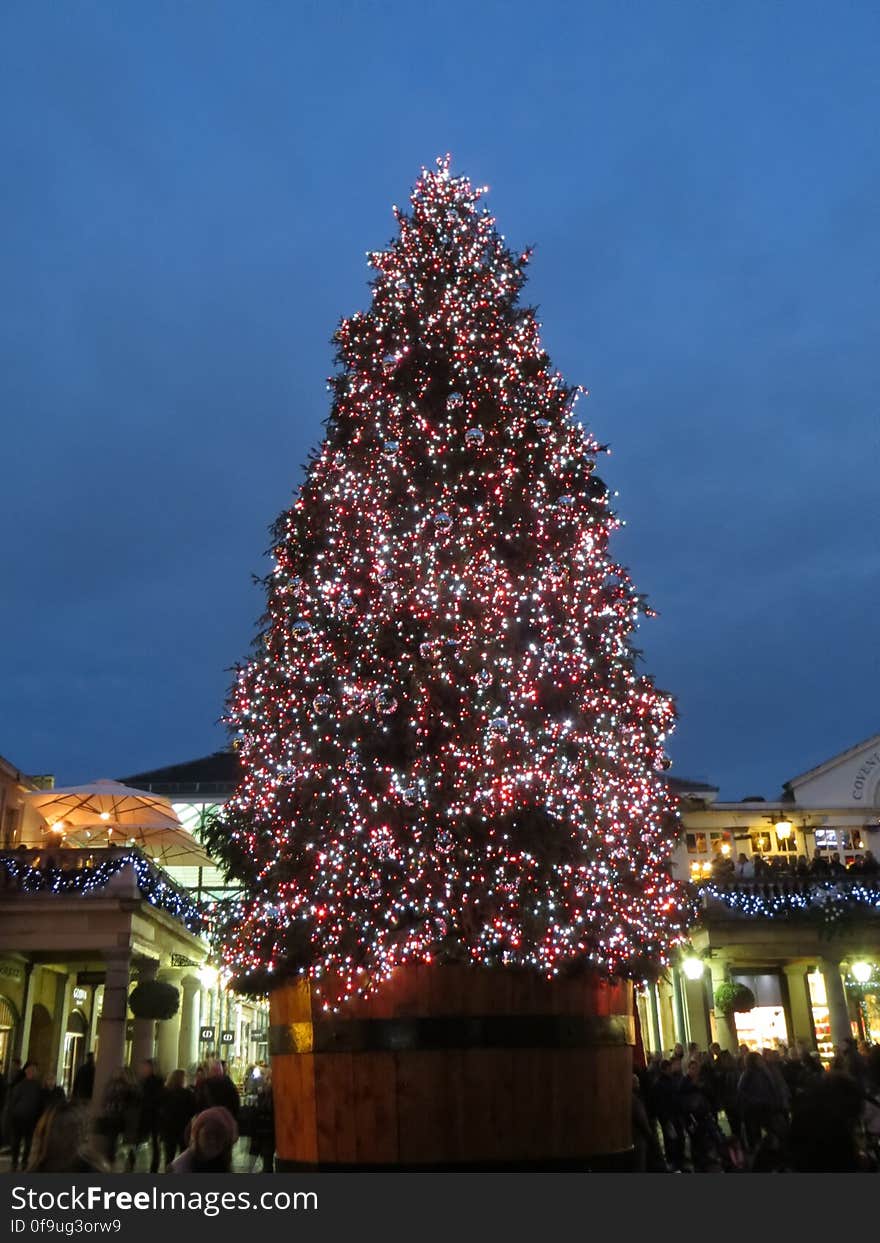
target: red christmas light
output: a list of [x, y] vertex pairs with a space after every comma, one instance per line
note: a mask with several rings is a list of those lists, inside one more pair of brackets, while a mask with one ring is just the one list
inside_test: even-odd
[[[372, 309], [343, 320], [336, 335], [338, 370], [326, 437], [295, 502], [273, 527], [275, 567], [266, 580], [267, 611], [257, 656], [238, 671], [228, 709], [245, 775], [211, 843], [250, 895], [236, 911], [224, 952], [237, 976], [298, 971], [342, 981], [346, 993], [369, 991], [400, 963], [444, 960], [523, 964], [551, 974], [576, 961], [639, 977], [683, 939], [688, 913], [667, 866], [678, 825], [673, 799], [659, 773], [675, 713], [670, 699], [636, 671], [631, 637], [644, 603], [607, 548], [617, 523], [594, 467], [600, 447], [573, 415], [578, 394], [550, 366], [533, 312], [517, 303], [529, 254], [511, 254], [467, 178], [451, 176], [448, 159], [421, 175], [390, 248], [373, 254]], [[339, 988], [327, 988], [327, 1005], [340, 1001]]]

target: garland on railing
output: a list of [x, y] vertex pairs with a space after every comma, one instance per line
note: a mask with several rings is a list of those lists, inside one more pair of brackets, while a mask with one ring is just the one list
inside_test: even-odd
[[0, 863], [6, 874], [6, 882], [20, 892], [33, 894], [39, 892], [88, 894], [107, 886], [110, 880], [126, 866], [131, 866], [134, 872], [138, 891], [152, 905], [169, 913], [197, 935], [204, 930], [204, 917], [197, 903], [154, 869], [147, 859], [135, 852], [104, 860], [92, 866], [66, 869], [56, 866], [33, 866], [28, 859], [11, 854], [0, 855]]
[[734, 911], [749, 916], [767, 918], [783, 918], [801, 915], [818, 917], [826, 926], [834, 926], [859, 909], [880, 910], [880, 887], [877, 883], [825, 881], [812, 880], [800, 887], [790, 887], [769, 882], [747, 887], [730, 887], [711, 882], [702, 884], [697, 888], [700, 895], [721, 902]]

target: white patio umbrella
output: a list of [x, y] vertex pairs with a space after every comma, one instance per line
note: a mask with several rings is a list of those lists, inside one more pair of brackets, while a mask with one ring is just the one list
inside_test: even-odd
[[149, 792], [138, 790], [108, 779], [101, 779], [92, 784], [31, 792], [25, 796], [47, 823], [46, 839], [55, 844], [89, 847], [134, 845], [161, 865], [188, 866], [209, 866], [211, 860], [199, 843], [180, 822], [168, 800]]

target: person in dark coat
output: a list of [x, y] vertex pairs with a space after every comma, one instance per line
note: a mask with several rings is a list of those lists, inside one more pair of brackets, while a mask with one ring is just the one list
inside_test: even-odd
[[717, 1122], [715, 1117], [717, 1109], [714, 1094], [714, 1080], [710, 1083], [707, 1077], [706, 1068], [697, 1057], [691, 1057], [687, 1065], [687, 1072], [679, 1087], [679, 1107], [685, 1129], [690, 1139], [690, 1151], [692, 1167], [695, 1171], [716, 1172], [721, 1170], [721, 1157], [717, 1142], [718, 1136]]
[[863, 1101], [862, 1092], [850, 1076], [833, 1071], [814, 1082], [793, 1101], [790, 1140], [791, 1164], [794, 1171], [805, 1173], [859, 1172], [865, 1168], [859, 1149], [858, 1137]]
[[78, 1069], [74, 1077], [72, 1091], [72, 1098], [76, 1100], [87, 1101], [91, 1100], [94, 1088], [95, 1070], [94, 1053], [88, 1052], [83, 1063]]
[[250, 1144], [250, 1152], [252, 1156], [262, 1158], [262, 1173], [272, 1173], [274, 1169], [274, 1159], [276, 1138], [275, 1133], [274, 1104], [271, 1080], [271, 1076], [267, 1073], [260, 1079], [253, 1114], [253, 1129]]
[[[150, 1173], [157, 1173], [159, 1168], [160, 1154], [160, 1112], [162, 1099], [164, 1092], [164, 1083], [162, 1077], [157, 1073], [152, 1059], [146, 1059], [141, 1063], [140, 1072], [141, 1103], [138, 1133], [138, 1143], [149, 1141], [151, 1146], [151, 1156]], [[134, 1150], [129, 1157], [131, 1169], [134, 1164]]]
[[749, 1052], [746, 1058], [746, 1064], [738, 1084], [738, 1096], [745, 1132], [745, 1139], [749, 1148], [756, 1149], [765, 1130], [778, 1135], [784, 1116], [784, 1103], [780, 1097], [776, 1084], [759, 1053]]
[[165, 1162], [166, 1172], [179, 1152], [186, 1148], [186, 1131], [197, 1110], [195, 1092], [185, 1085], [185, 1072], [181, 1069], [177, 1069], [168, 1076], [159, 1110], [159, 1128]]
[[[115, 1161], [118, 1145], [121, 1139], [125, 1144], [136, 1145], [140, 1116], [140, 1089], [136, 1078], [129, 1067], [123, 1067], [112, 1074], [105, 1088], [96, 1123], [96, 1128], [104, 1143], [104, 1153], [111, 1168]], [[133, 1166], [133, 1161], [129, 1157], [128, 1165]]]
[[37, 1067], [33, 1062], [29, 1062], [24, 1066], [22, 1076], [9, 1091], [9, 1120], [11, 1144], [11, 1168], [14, 1172], [19, 1169], [19, 1163], [26, 1165], [36, 1124], [43, 1111], [43, 1089], [37, 1074]]
[[238, 1091], [235, 1085], [226, 1073], [222, 1062], [218, 1060], [210, 1064], [203, 1086], [204, 1096], [207, 1108], [218, 1107], [227, 1109], [237, 1123], [240, 1110], [240, 1100]]
[[45, 1077], [42, 1088], [43, 1098], [43, 1107], [41, 1113], [57, 1105], [66, 1103], [66, 1094], [63, 1087], [57, 1084], [55, 1075], [50, 1073]]
[[660, 1063], [659, 1074], [655, 1082], [654, 1093], [655, 1108], [662, 1132], [666, 1161], [672, 1170], [681, 1170], [684, 1159], [684, 1121], [681, 1110], [680, 1088], [683, 1081], [680, 1059], [665, 1059]]
[[742, 1136], [742, 1120], [737, 1088], [740, 1073], [736, 1060], [729, 1050], [720, 1050], [716, 1062], [715, 1070], [719, 1107], [724, 1111], [732, 1136], [739, 1140]]

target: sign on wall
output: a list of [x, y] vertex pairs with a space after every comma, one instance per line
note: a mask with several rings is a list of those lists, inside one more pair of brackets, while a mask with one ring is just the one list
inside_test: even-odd
[[225, 1030], [221, 1032], [220, 1039], [220, 1043], [226, 1045], [230, 1045], [234, 1043], [235, 1035], [233, 1031]]
[[215, 1041], [215, 1032], [216, 1030], [214, 1026], [200, 1027], [200, 1041], [208, 1043]]

